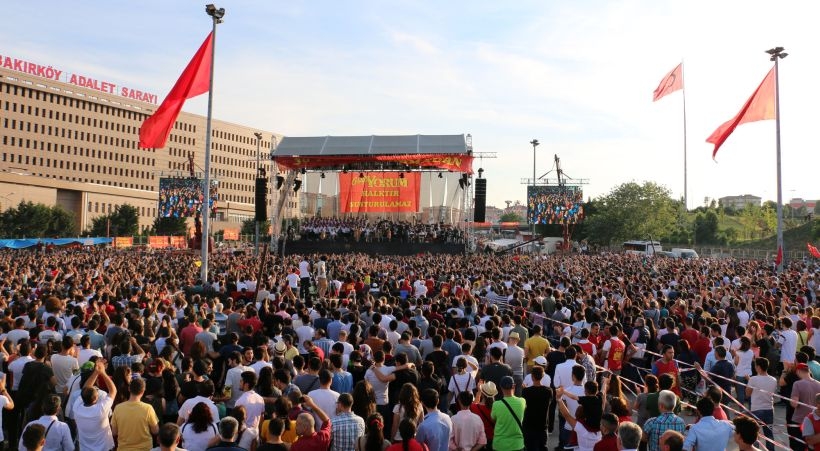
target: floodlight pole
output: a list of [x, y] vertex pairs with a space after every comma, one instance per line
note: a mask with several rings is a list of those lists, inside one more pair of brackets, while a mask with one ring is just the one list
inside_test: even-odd
[[[533, 139], [530, 143], [533, 147], [533, 174], [532, 183], [533, 189], [532, 193], [535, 194], [536, 186], [536, 147], [540, 144], [537, 139]], [[535, 223], [533, 220], [531, 223], [531, 235], [530, 240], [535, 239]]]
[[[253, 133], [257, 139], [256, 166], [256, 177], [257, 179], [261, 177], [260, 166], [260, 146], [262, 135], [263, 134], [259, 132]], [[258, 218], [255, 219], [254, 252], [254, 256], [259, 256], [260, 224]], [[265, 184], [265, 188], [267, 191], [267, 184]], [[258, 194], [256, 200], [258, 203]], [[256, 184], [257, 190], [258, 188], [258, 184]], [[260, 207], [256, 206], [257, 210]], [[267, 196], [264, 197], [267, 199]]]
[[217, 24], [221, 23], [225, 12], [224, 8], [216, 9], [213, 4], [206, 5], [206, 12], [212, 19], [212, 30], [211, 63], [209, 79], [208, 101], [206, 127], [205, 148], [204, 181], [202, 209], [201, 214], [203, 218], [202, 225], [201, 262], [200, 275], [204, 287], [208, 282], [208, 267], [210, 236], [209, 230], [210, 216], [210, 176], [211, 142], [212, 116], [214, 68]]
[[783, 227], [782, 177], [781, 166], [781, 142], [780, 119], [779, 96], [779, 60], [785, 58], [788, 54], [784, 52], [784, 47], [777, 47], [766, 51], [770, 56], [770, 60], [774, 62], [775, 88], [775, 112], [776, 134], [776, 149], [777, 191], [777, 205], [776, 209], [777, 221], [777, 227], [776, 232], [778, 253], [782, 252], [782, 256], [776, 270], [779, 274], [783, 272], [786, 252], [784, 248]]

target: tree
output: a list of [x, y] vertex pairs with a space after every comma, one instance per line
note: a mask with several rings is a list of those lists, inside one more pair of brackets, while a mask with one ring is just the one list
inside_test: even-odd
[[597, 199], [595, 203], [596, 213], [588, 216], [585, 231], [589, 240], [596, 243], [605, 244], [633, 239], [659, 239], [670, 236], [674, 230], [676, 219], [677, 202], [672, 199], [670, 190], [653, 182], [645, 182], [641, 185], [634, 181], [617, 186], [608, 194]]
[[714, 211], [709, 211], [704, 214], [698, 213], [693, 224], [694, 230], [695, 242], [698, 244], [716, 244], [719, 242], [718, 233], [718, 217]]
[[0, 236], [14, 238], [32, 238], [76, 236], [77, 232], [76, 225], [73, 214], [58, 206], [51, 207], [38, 203], [21, 201], [16, 207], [8, 209], [0, 215]]
[[525, 220], [521, 216], [514, 212], [510, 212], [502, 214], [499, 220], [501, 222], [511, 222], [520, 223], [524, 221]]
[[176, 235], [186, 235], [188, 231], [187, 218], [183, 217], [156, 217], [152, 226], [152, 233], [159, 236]]
[[138, 234], [138, 221], [139, 217], [136, 207], [126, 204], [116, 206], [114, 211], [110, 214], [97, 217], [92, 220], [92, 225], [86, 233], [92, 236], [133, 236]]
[[[254, 219], [250, 219], [243, 221], [242, 226], [240, 232], [241, 235], [255, 235], [255, 223]], [[260, 236], [268, 235], [268, 231], [270, 226], [270, 220], [265, 221], [260, 223], [259, 229], [260, 231]]]

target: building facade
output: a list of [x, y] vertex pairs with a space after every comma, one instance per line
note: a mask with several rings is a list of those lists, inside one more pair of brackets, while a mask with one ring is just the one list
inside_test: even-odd
[[[139, 231], [148, 230], [157, 216], [159, 178], [190, 175], [189, 155], [193, 156], [194, 172], [203, 177], [206, 117], [181, 112], [164, 149], [138, 149], [139, 129], [143, 121], [153, 113], [158, 105], [0, 67], [0, 211], [23, 201], [60, 206], [74, 214], [79, 230], [87, 230], [95, 217], [111, 213], [117, 205], [130, 204], [139, 210]], [[270, 151], [281, 135], [263, 131], [261, 141], [253, 135], [260, 130], [213, 119], [211, 147], [211, 177], [218, 182], [217, 212], [212, 231], [239, 227], [241, 222], [254, 216], [257, 144], [262, 152], [260, 160], [268, 175], [274, 177], [269, 158]], [[299, 196], [287, 188], [274, 192], [269, 183], [268, 200], [268, 215], [277, 195], [287, 195], [286, 213], [295, 216], [299, 211]]]
[[760, 197], [749, 194], [745, 194], [743, 195], [722, 197], [718, 199], [720, 206], [733, 208], [737, 210], [742, 210], [748, 205], [761, 206], [762, 197]]

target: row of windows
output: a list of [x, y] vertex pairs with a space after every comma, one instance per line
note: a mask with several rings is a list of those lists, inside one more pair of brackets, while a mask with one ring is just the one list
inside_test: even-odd
[[[95, 213], [111, 214], [116, 208], [118, 204], [94, 202], [89, 201], [87, 205], [87, 211]], [[152, 217], [157, 214], [157, 209], [152, 207], [137, 207], [140, 216], [145, 217], [145, 216]]]
[[3, 145], [11, 147], [16, 146], [27, 149], [41, 150], [58, 152], [71, 155], [73, 150], [73, 155], [84, 157], [98, 158], [107, 161], [114, 161], [133, 164], [147, 165], [153, 167], [157, 161], [153, 158], [150, 158], [143, 155], [132, 153], [121, 153], [110, 151], [105, 151], [61, 144], [59, 145], [48, 142], [19, 138], [4, 135], [2, 138]]
[[89, 142], [107, 145], [111, 145], [128, 149], [138, 149], [137, 141], [117, 138], [82, 131], [66, 129], [61, 127], [40, 125], [40, 124], [4, 118], [3, 123], [3, 128], [28, 132], [32, 132], [32, 124], [33, 126], [33, 133]]

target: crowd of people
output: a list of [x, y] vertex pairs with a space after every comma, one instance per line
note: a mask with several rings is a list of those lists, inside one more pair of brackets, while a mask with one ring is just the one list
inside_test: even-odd
[[299, 235], [301, 239], [313, 241], [325, 240], [336, 241], [369, 243], [374, 242], [393, 242], [414, 243], [429, 242], [452, 243], [463, 243], [463, 232], [450, 224], [440, 223], [425, 223], [377, 218], [373, 220], [363, 217], [338, 218], [334, 217], [317, 217], [304, 220], [300, 225]]
[[[204, 197], [203, 186], [203, 180], [195, 178], [164, 178], [160, 180], [158, 207], [158, 213], [159, 217], [172, 217], [176, 218], [185, 217], [194, 217], [200, 212]], [[218, 197], [218, 185], [214, 184], [211, 188], [209, 205], [213, 215], [216, 210], [216, 201]]]
[[536, 187], [534, 191], [531, 187], [527, 200], [528, 206], [528, 223], [537, 224], [574, 224], [584, 221], [584, 205], [583, 192], [560, 187]]
[[[213, 255], [208, 280], [200, 280], [196, 254], [87, 248], [76, 250], [0, 250], [0, 319], [3, 374], [0, 378], [0, 406], [4, 412], [1, 431], [9, 450], [139, 450], [354, 451], [545, 450], [549, 434], [558, 435], [558, 450], [724, 450], [732, 442], [741, 450], [787, 448], [798, 451], [816, 448], [820, 442], [820, 365], [815, 351], [820, 343], [819, 268], [814, 262], [791, 262], [780, 275], [768, 261], [656, 259], [619, 254], [538, 256], [454, 255], [370, 256], [359, 254], [295, 256], [270, 260], [263, 266], [251, 255]], [[770, 439], [785, 424], [790, 443], [776, 443]], [[776, 414], [775, 403], [785, 402], [785, 417]]]

